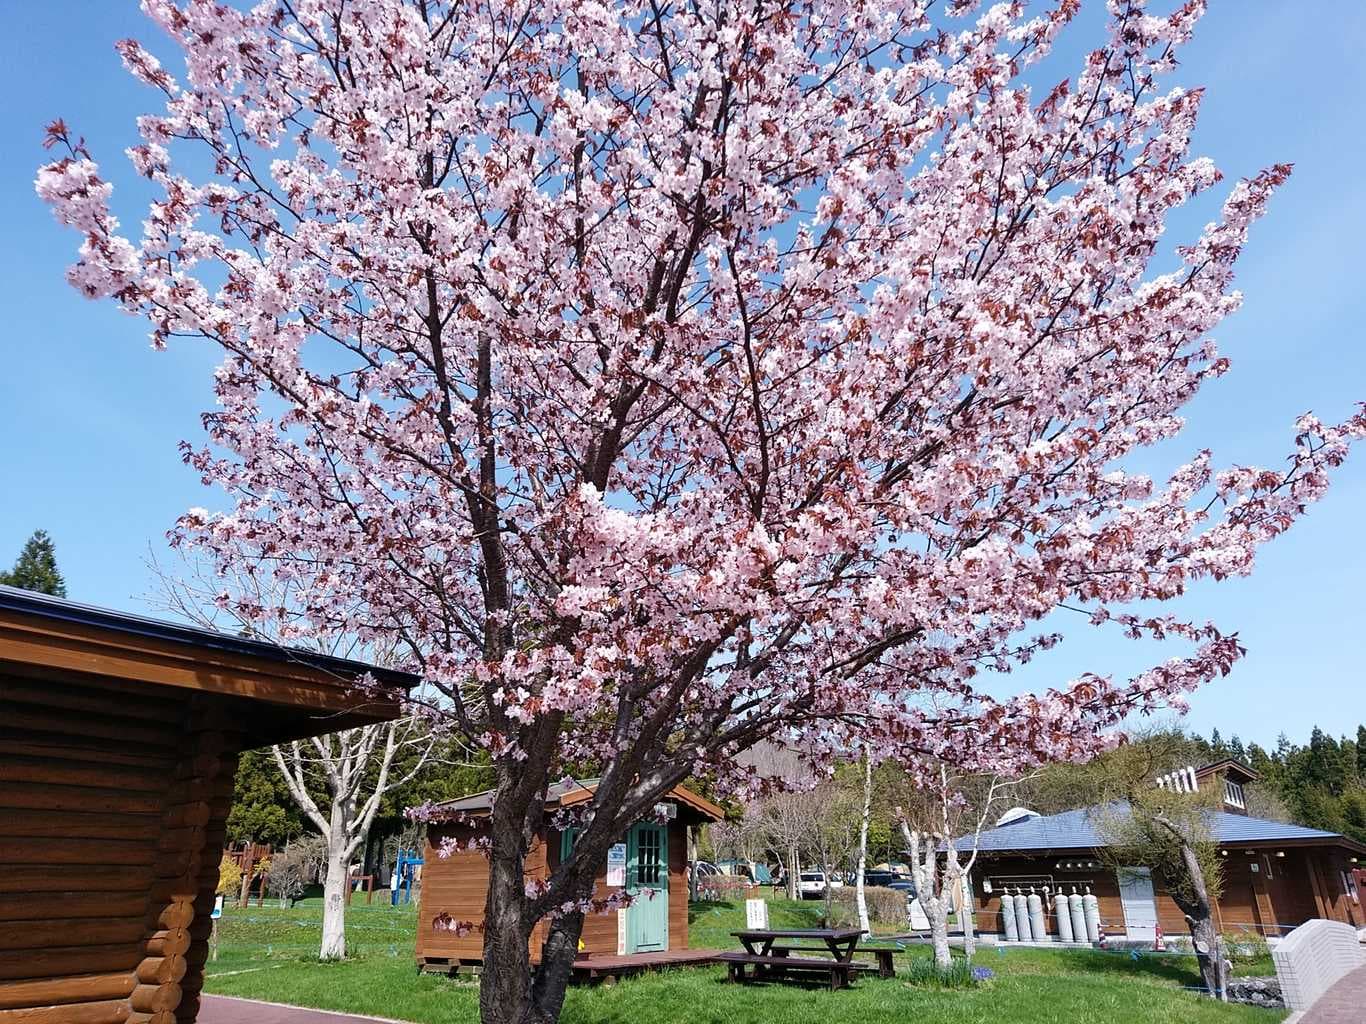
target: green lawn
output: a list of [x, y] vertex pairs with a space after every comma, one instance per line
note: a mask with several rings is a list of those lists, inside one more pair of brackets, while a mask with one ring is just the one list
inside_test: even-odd
[[[637, 1024], [641, 1019], [692, 1024], [747, 1024], [775, 1020], [788, 1024], [898, 1024], [915, 1019], [958, 1024], [1276, 1024], [1285, 1014], [1217, 1003], [1184, 990], [1198, 981], [1191, 958], [1147, 956], [1135, 961], [1120, 953], [1009, 949], [1003, 955], [990, 946], [979, 953], [976, 963], [996, 971], [995, 977], [967, 991], [912, 984], [903, 977], [884, 981], [865, 977], [851, 990], [837, 993], [786, 985], [738, 986], [726, 983], [721, 968], [682, 969], [623, 981], [619, 985], [571, 988], [563, 1018], [566, 1024]], [[228, 909], [220, 924], [219, 958], [208, 965], [207, 991], [336, 1010], [373, 1014], [423, 1024], [477, 1021], [477, 990], [473, 982], [417, 975], [412, 956], [415, 909], [357, 905], [347, 918], [352, 960], [328, 966], [315, 962], [320, 916], [318, 901], [307, 901], [291, 911], [272, 908]], [[736, 945], [728, 932], [743, 925], [743, 906], [705, 903], [691, 906], [691, 945], [717, 949]], [[815, 926], [821, 905], [770, 901], [772, 925]], [[897, 956], [901, 975], [928, 950], [918, 946]]]

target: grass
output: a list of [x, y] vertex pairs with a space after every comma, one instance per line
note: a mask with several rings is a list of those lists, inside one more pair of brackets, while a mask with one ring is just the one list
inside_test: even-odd
[[[994, 978], [967, 988], [945, 987], [934, 980], [925, 946], [898, 953], [896, 979], [861, 978], [853, 990], [836, 993], [792, 985], [727, 985], [721, 968], [684, 969], [624, 980], [615, 986], [573, 987], [566, 1001], [563, 1024], [735, 1024], [779, 1020], [786, 1024], [899, 1024], [912, 1018], [952, 1024], [1243, 1024], [1277, 1024], [1285, 1013], [1217, 1003], [1188, 990], [1198, 983], [1193, 958], [1129, 955], [1086, 950], [982, 949], [974, 963], [993, 970]], [[350, 960], [336, 965], [316, 962], [321, 909], [313, 899], [291, 910], [272, 908], [228, 909], [220, 926], [219, 958], [208, 965], [206, 989], [211, 992], [399, 1019], [420, 1024], [473, 1024], [477, 1019], [477, 986], [472, 982], [416, 974], [412, 954], [415, 908], [356, 905], [348, 914]], [[728, 948], [737, 945], [728, 932], [744, 925], [743, 905], [697, 902], [690, 907], [690, 935], [693, 947]], [[821, 904], [770, 900], [772, 926], [818, 926]]]

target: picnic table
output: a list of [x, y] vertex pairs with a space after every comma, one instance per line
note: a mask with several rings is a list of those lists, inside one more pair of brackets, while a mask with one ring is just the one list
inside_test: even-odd
[[[793, 928], [789, 929], [747, 929], [731, 932], [745, 948], [745, 952], [721, 953], [716, 959], [727, 964], [729, 980], [743, 982], [771, 978], [782, 978], [795, 973], [828, 974], [831, 990], [849, 987], [855, 972], [877, 970], [880, 977], [893, 977], [893, 951], [889, 949], [863, 950], [875, 955], [877, 966], [853, 960], [863, 933], [856, 928], [814, 929]], [[821, 954], [798, 956], [793, 953]]]

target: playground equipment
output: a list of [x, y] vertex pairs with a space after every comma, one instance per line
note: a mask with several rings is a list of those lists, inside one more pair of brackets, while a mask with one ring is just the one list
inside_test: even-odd
[[424, 865], [424, 860], [414, 851], [400, 849], [390, 884], [391, 892], [391, 906], [399, 905], [401, 891], [403, 904], [410, 903], [412, 899], [412, 886], [417, 874], [417, 869]]

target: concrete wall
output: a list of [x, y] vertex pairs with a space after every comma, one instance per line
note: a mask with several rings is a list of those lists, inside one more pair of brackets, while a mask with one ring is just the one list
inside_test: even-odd
[[1320, 919], [1315, 919], [1302, 924], [1276, 946], [1272, 954], [1280, 981], [1286, 1006], [1293, 1010], [1307, 1009], [1313, 1002], [1345, 974], [1366, 963], [1366, 949], [1361, 945], [1355, 928], [1344, 923]]

